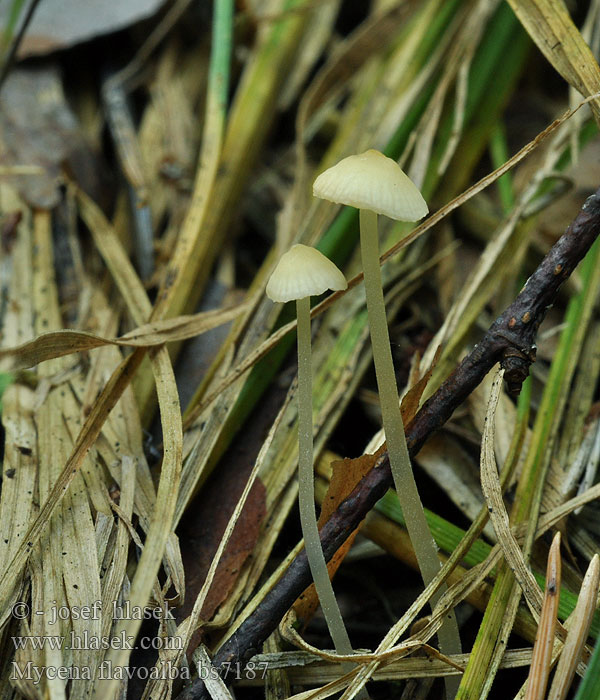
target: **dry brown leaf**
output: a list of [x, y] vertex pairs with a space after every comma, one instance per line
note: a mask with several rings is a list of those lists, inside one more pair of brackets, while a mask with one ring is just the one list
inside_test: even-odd
[[404, 425], [408, 425], [413, 419], [419, 409], [421, 399], [441, 354], [442, 349], [440, 344], [437, 349], [430, 366], [420, 379], [412, 386], [402, 399], [401, 406], [401, 412]]
[[[323, 501], [318, 523], [320, 527], [326, 522], [342, 501], [346, 499], [360, 481], [375, 465], [380, 456], [385, 450], [385, 444], [374, 454], [366, 454], [354, 459], [346, 458], [332, 462], [332, 475], [327, 492]], [[319, 600], [313, 583], [297, 600], [293, 608], [297, 616], [306, 623], [311, 618], [318, 606]], [[353, 543], [359, 528], [357, 528], [337, 551], [328, 563], [328, 570], [331, 578], [333, 577]]]
[[385, 448], [381, 446], [375, 454], [365, 454], [357, 458], [345, 458], [331, 462], [332, 475], [327, 493], [323, 501], [318, 523], [321, 528], [342, 501], [347, 498], [364, 476], [374, 467]]
[[[248, 475], [228, 469], [225, 463], [223, 473], [218, 475], [204, 487], [188, 517], [183, 520], [180, 535], [187, 543], [183, 555], [186, 572], [187, 601], [180, 611], [182, 619], [191, 612], [197, 593], [201, 588], [234, 509], [238, 501]], [[265, 488], [260, 480], [256, 480], [224, 551], [210, 589], [202, 606], [201, 618], [210, 621], [219, 606], [227, 597], [236, 580], [245, 561], [254, 549], [265, 515]]]
[[549, 676], [554, 639], [554, 635], [557, 619], [561, 578], [560, 533], [556, 533], [549, 552], [546, 579], [546, 588], [538, 630], [535, 642], [525, 698], [525, 700], [543, 700]]

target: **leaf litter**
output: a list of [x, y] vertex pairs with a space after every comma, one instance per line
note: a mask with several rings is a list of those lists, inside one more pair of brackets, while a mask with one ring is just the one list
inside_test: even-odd
[[[49, 112], [37, 109], [45, 91], [20, 66], [5, 85], [2, 131], [4, 157], [0, 195], [3, 213], [20, 213], [3, 238], [0, 370], [9, 382], [3, 397], [4, 460], [0, 507], [0, 618], [14, 635], [137, 635], [141, 620], [112, 618], [112, 603], [177, 608], [185, 603], [185, 616], [161, 621], [155, 633], [163, 640], [184, 639], [183, 649], [162, 649], [143, 661], [158, 674], [162, 664], [210, 667], [210, 653], [257, 607], [299, 549], [292, 516], [295, 497], [294, 360], [287, 355], [295, 323], [260, 296], [277, 255], [291, 242], [318, 243], [350, 275], [349, 291], [332, 295], [313, 307], [315, 364], [314, 427], [318, 454], [332, 444], [360, 455], [351, 435], [354, 398], [369, 379], [370, 354], [352, 216], [309, 199], [311, 175], [362, 145], [390, 149], [434, 198], [438, 182], [468, 177], [470, 186], [438, 202], [431, 217], [412, 230], [387, 227], [382, 261], [390, 320], [403, 318], [396, 337], [400, 354], [414, 325], [431, 333], [418, 351], [421, 367], [437, 363], [405, 399], [408, 420], [475, 341], [508, 275], [522, 283], [544, 243], [534, 239], [549, 180], [565, 167], [574, 142], [583, 149], [593, 131], [580, 103], [495, 169], [461, 170], [456, 163], [470, 148], [480, 156], [503, 116], [500, 106], [477, 87], [497, 58], [503, 32], [489, 30], [517, 21], [496, 3], [447, 3], [440, 21], [440, 3], [383, 3], [342, 37], [336, 24], [348, 9], [334, 2], [322, 7], [300, 1], [214, 5], [211, 46], [208, 22], [200, 42], [190, 42], [177, 16], [193, 11], [181, 3], [155, 25], [155, 32], [111, 85], [123, 89], [121, 106], [107, 103], [107, 120], [128, 110], [127, 139], [112, 131], [118, 157], [105, 159], [123, 177], [112, 182], [113, 210], [88, 137], [98, 149], [103, 120], [99, 115], [101, 75], [82, 80], [72, 108], [66, 105], [64, 85], [73, 93], [72, 73], [48, 69]], [[457, 696], [500, 697], [502, 668], [532, 663], [531, 650], [495, 648], [473, 677], [467, 669], [480, 652], [443, 659], [432, 645], [445, 613], [466, 599], [483, 611], [497, 577], [505, 576], [508, 607], [501, 638], [513, 630], [532, 644], [544, 585], [536, 563], [546, 550], [538, 541], [544, 531], [559, 524], [572, 550], [586, 570], [597, 537], [573, 511], [598, 498], [591, 448], [599, 366], [595, 352], [597, 277], [590, 263], [560, 300], [560, 312], [570, 296], [567, 324], [551, 354], [551, 371], [533, 376], [532, 423], [496, 381], [494, 407], [486, 412], [486, 387], [477, 390], [449, 425], [457, 451], [449, 457], [443, 433], [426, 447], [421, 459], [471, 486], [453, 502], [472, 525], [467, 534], [432, 510], [440, 541], [453, 536], [442, 571], [391, 628], [380, 623], [369, 644], [377, 651], [357, 654], [355, 670], [345, 676], [338, 657], [322, 649], [311, 617], [317, 601], [309, 595], [295, 612], [308, 626], [300, 638], [291, 612], [282, 622], [283, 640], [270, 661], [285, 669], [293, 697], [355, 696], [368, 680], [464, 673]], [[522, 23], [556, 70], [597, 112], [598, 68], [567, 12], [538, 2], [513, 4]], [[224, 517], [205, 526], [225, 533], [200, 538], [209, 565], [196, 581], [184, 568], [176, 527], [232, 449], [247, 449], [248, 463], [231, 471], [236, 487], [222, 492]], [[20, 664], [94, 669], [90, 678], [70, 680], [67, 697], [115, 693], [118, 681], [97, 675], [103, 660], [119, 667], [136, 662], [125, 649], [13, 649], [4, 635], [5, 651]], [[283, 208], [269, 239], [251, 238], [238, 208], [257, 168], [276, 160], [296, 153], [279, 196]], [[231, 329], [182, 417], [173, 371], [181, 342], [226, 322]], [[395, 570], [394, 556], [411, 563], [411, 551], [398, 513], [377, 508], [364, 521], [360, 536], [377, 542]], [[338, 459], [329, 493], [327, 468], [318, 467], [322, 520], [378, 460], [369, 455]], [[461, 259], [464, 250], [435, 248], [425, 234], [443, 220], [447, 241], [460, 240], [478, 259], [469, 277], [443, 287], [427, 278], [439, 261]], [[214, 263], [229, 258], [228, 284], [246, 292], [244, 301], [196, 314], [197, 302], [215, 279]], [[501, 213], [493, 189], [510, 169], [520, 170], [533, 151], [544, 152], [535, 182], [524, 188], [515, 177], [514, 205]], [[496, 214], [481, 243], [465, 239], [453, 211], [468, 202], [478, 212], [484, 191]], [[69, 312], [65, 283], [53, 261], [61, 259], [58, 213], [71, 198], [68, 236], [75, 271], [75, 314]], [[530, 472], [540, 475], [537, 490], [526, 494], [536, 516], [509, 519], [513, 483]], [[98, 619], [49, 622], [52, 603], [72, 609], [102, 601]], [[582, 576], [564, 561], [560, 619], [572, 612]], [[261, 435], [244, 435], [249, 417], [268, 399], [274, 421]], [[181, 689], [172, 678], [157, 677], [146, 682], [143, 697], [175, 697]], [[448, 586], [424, 627], [407, 639], [411, 624], [446, 578]], [[328, 663], [330, 671], [293, 668], [292, 644]], [[470, 465], [476, 462], [473, 442], [483, 435], [483, 496], [478, 495]], [[353, 597], [345, 580], [350, 539], [334, 563], [346, 601]], [[22, 598], [45, 614], [15, 621], [9, 611]], [[295, 139], [273, 130], [283, 108], [296, 124]], [[506, 55], [515, 77], [522, 68], [520, 34]], [[49, 697], [64, 697], [65, 687], [47, 675], [40, 686]], [[401, 658], [421, 647], [435, 656], [426, 670], [417, 671], [419, 657]], [[503, 561], [514, 568], [534, 616], [524, 607]], [[475, 95], [490, 124], [477, 132], [472, 119]], [[547, 641], [556, 659], [565, 635], [560, 623]], [[16, 693], [37, 698], [41, 690], [28, 680], [17, 680]], [[483, 535], [489, 514], [499, 542], [490, 548]], [[584, 645], [593, 605], [589, 603], [582, 623], [574, 616]], [[151, 431], [161, 451], [152, 457], [145, 431]], [[360, 429], [363, 446], [377, 430], [374, 425]], [[149, 207], [141, 216], [128, 187]], [[549, 36], [560, 43], [560, 52], [547, 52]], [[508, 104], [513, 86], [500, 84]], [[577, 212], [563, 202], [567, 222]], [[9, 682], [1, 680], [2, 694], [13, 693]], [[497, 422], [496, 438], [489, 433], [493, 414]], [[278, 382], [286, 391], [263, 393]], [[439, 298], [454, 287], [455, 299]], [[209, 691], [227, 697], [222, 685]], [[47, 147], [58, 136], [61, 148]], [[361, 466], [351, 477], [348, 464]]]

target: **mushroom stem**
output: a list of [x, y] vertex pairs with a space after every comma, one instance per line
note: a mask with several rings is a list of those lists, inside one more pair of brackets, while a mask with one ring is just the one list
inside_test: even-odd
[[308, 562], [324, 616], [336, 650], [339, 654], [352, 654], [353, 651], [331, 583], [319, 536], [316, 515], [314, 491], [313, 442], [312, 402], [311, 334], [310, 317], [310, 296], [296, 300], [297, 312], [298, 373], [298, 419], [299, 441], [299, 505], [301, 525]]
[[409, 535], [426, 585], [438, 573], [441, 566], [436, 547], [428, 526], [413, 474], [405, 436], [393, 363], [383, 293], [380, 267], [377, 214], [371, 211], [360, 209], [360, 222], [361, 249], [366, 297], [371, 339], [382, 418], [394, 484], [400, 501]]
[[[360, 209], [360, 230], [362, 262], [371, 340], [382, 418], [393, 480], [409, 535], [425, 585], [435, 577], [441, 566], [436, 545], [429, 529], [414, 477], [406, 442], [391, 351], [380, 269], [377, 214], [369, 210]], [[445, 653], [460, 653], [460, 637], [455, 619], [453, 615], [438, 631], [440, 646]], [[440, 589], [436, 597], [432, 597], [432, 606], [444, 591]], [[450, 686], [455, 686], [451, 680]]]

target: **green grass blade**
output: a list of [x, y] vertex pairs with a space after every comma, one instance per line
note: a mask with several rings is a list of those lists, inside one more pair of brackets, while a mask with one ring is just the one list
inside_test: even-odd
[[577, 692], [575, 696], [575, 700], [600, 700], [600, 642], [597, 642], [585, 675], [581, 682]]

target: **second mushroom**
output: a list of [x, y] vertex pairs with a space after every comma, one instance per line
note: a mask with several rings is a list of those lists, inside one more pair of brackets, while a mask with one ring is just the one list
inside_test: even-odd
[[319, 536], [314, 497], [312, 394], [311, 330], [310, 313], [310, 297], [319, 295], [328, 290], [342, 290], [348, 287], [343, 273], [332, 262], [316, 249], [298, 243], [282, 256], [267, 285], [266, 292], [270, 299], [276, 302], [296, 301], [297, 314], [298, 370], [298, 429], [299, 451], [298, 464], [300, 520], [308, 562], [324, 616], [336, 650], [339, 654], [348, 655], [353, 653], [352, 648], [331, 583]]

